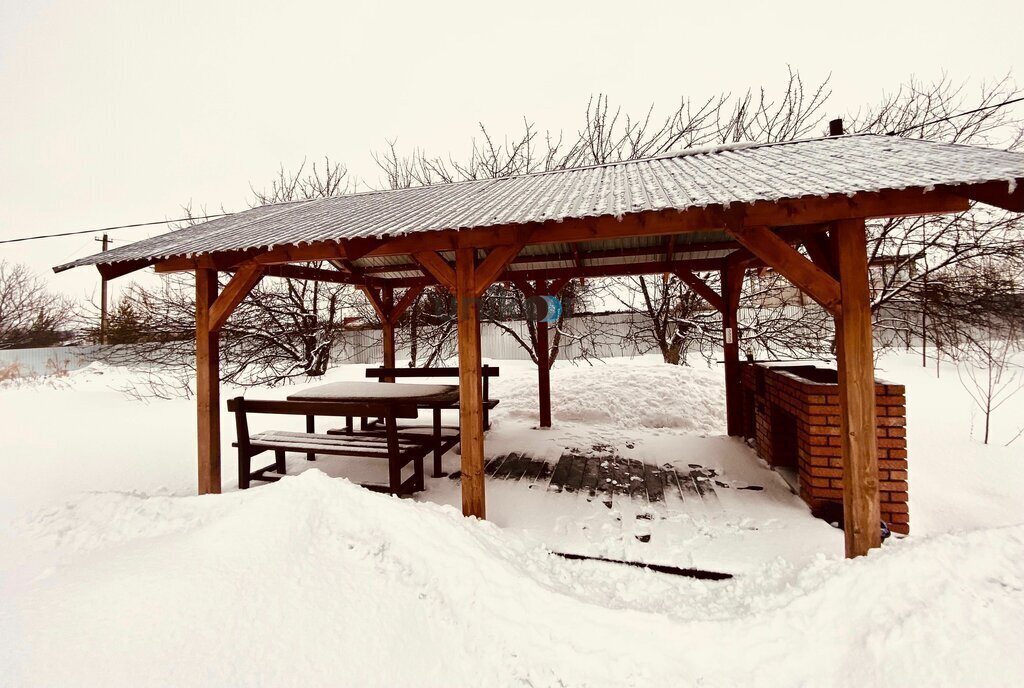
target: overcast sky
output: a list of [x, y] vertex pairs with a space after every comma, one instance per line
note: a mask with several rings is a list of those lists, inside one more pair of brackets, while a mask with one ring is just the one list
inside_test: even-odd
[[[635, 112], [654, 104], [669, 107], [684, 94], [697, 98], [764, 85], [779, 88], [790, 64], [814, 83], [831, 74], [830, 117], [875, 100], [913, 74], [929, 81], [946, 70], [954, 80], [999, 78], [1012, 70], [1020, 81], [1024, 50], [1020, 35], [1024, 11], [1019, 1], [830, 3], [816, 2], [728, 2], [558, 1], [502, 3], [414, 3], [178, 0], [109, 2], [98, 0], [0, 0], [0, 239], [177, 217], [182, 203], [233, 210], [247, 207], [250, 183], [263, 188], [281, 164], [294, 169], [305, 159], [328, 155], [347, 164], [354, 175], [377, 182], [370, 153], [389, 139], [437, 153], [466, 151], [479, 121], [497, 133], [517, 126], [524, 114], [543, 128], [575, 130], [589, 94], [603, 92]], [[89, 235], [0, 246], [0, 257], [25, 262], [50, 277], [48, 267], [93, 252], [99, 245]], [[90, 267], [51, 277], [54, 287], [80, 297], [94, 287], [98, 274]], [[152, 233], [126, 229], [110, 233], [119, 245]]]

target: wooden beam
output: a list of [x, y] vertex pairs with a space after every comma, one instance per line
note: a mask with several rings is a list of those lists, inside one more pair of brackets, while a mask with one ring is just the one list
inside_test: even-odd
[[734, 266], [721, 271], [722, 295], [720, 299], [723, 322], [723, 351], [727, 420], [727, 435], [736, 437], [743, 436], [744, 425], [741, 372], [739, 360], [739, 342], [740, 334], [738, 320], [738, 308], [743, 283], [744, 269]]
[[788, 279], [792, 283], [833, 314], [838, 312], [840, 300], [839, 285], [838, 281], [801, 254], [767, 227], [737, 227], [728, 230], [745, 248]]
[[840, 276], [842, 303], [840, 314], [836, 318], [837, 365], [839, 382], [840, 428], [842, 446], [844, 525], [847, 557], [866, 555], [870, 549], [881, 545], [877, 442], [876, 433], [874, 367], [866, 235], [863, 220], [838, 222], [834, 230]]
[[573, 261], [578, 268], [584, 268], [584, 260], [581, 255], [578, 244], [574, 243], [570, 245], [570, 252], [572, 256]]
[[456, 276], [455, 272], [449, 264], [438, 254], [432, 251], [420, 251], [412, 254], [414, 259], [422, 266], [424, 270], [433, 276], [442, 285], [452, 291], [456, 291]]
[[1024, 179], [1017, 179], [1012, 183], [1005, 181], [992, 182], [968, 187], [962, 192], [966, 197], [972, 200], [1013, 212], [1024, 212]]
[[552, 424], [550, 376], [550, 353], [549, 326], [547, 322], [540, 321], [536, 323], [537, 343], [538, 387], [539, 428], [550, 428]]
[[483, 418], [482, 406], [480, 325], [476, 289], [477, 282], [474, 248], [462, 248], [457, 251], [455, 293], [456, 297], [459, 364], [461, 483], [463, 515], [484, 519], [486, 515], [484, 477]]
[[137, 260], [135, 261], [124, 261], [106, 265], [98, 265], [96, 266], [101, 275], [105, 280], [109, 281], [154, 264], [154, 261], [148, 260]]
[[507, 270], [501, 279], [514, 282], [528, 280], [532, 281], [545, 280], [570, 279], [586, 277], [604, 277], [655, 274], [663, 273], [667, 270], [686, 269], [699, 271], [718, 270], [724, 266], [723, 259], [714, 258], [688, 261], [680, 261], [667, 266], [663, 261], [593, 265], [588, 265], [583, 268], [541, 268], [522, 270]]
[[675, 274], [697, 294], [700, 296], [719, 312], [724, 312], [725, 308], [722, 297], [690, 270], [680, 268], [675, 270]]
[[303, 265], [288, 265], [282, 264], [264, 266], [264, 276], [288, 279], [311, 281], [318, 281], [328, 283], [361, 286], [371, 285], [378, 287], [385, 281], [373, 278], [360, 279], [341, 271], [310, 267]]
[[385, 241], [384, 239], [372, 238], [355, 238], [353, 239], [343, 239], [340, 243], [343, 249], [345, 257], [351, 261], [356, 261], [368, 254], [370, 251], [380, 247]]
[[478, 296], [483, 294], [487, 289], [507, 267], [512, 259], [516, 256], [525, 244], [530, 235], [524, 234], [522, 238], [514, 244], [503, 246], [498, 246], [492, 249], [481, 264], [476, 268], [476, 275], [477, 283], [475, 288]]
[[210, 320], [208, 326], [210, 331], [218, 331], [222, 328], [236, 308], [259, 282], [263, 275], [264, 267], [255, 263], [244, 265], [233, 275], [224, 289], [210, 308]]
[[511, 279], [511, 283], [518, 289], [528, 298], [536, 295], [536, 289], [528, 281], [517, 279]]
[[546, 293], [553, 296], [557, 296], [569, 281], [571, 281], [572, 277], [560, 277], [562, 278], [555, 279], [548, 283]]
[[389, 313], [385, 309], [382, 299], [381, 293], [377, 290], [368, 286], [360, 286], [359, 289], [364, 293], [374, 310], [378, 318], [381, 323], [387, 322]]
[[[718, 205], [702, 208], [690, 208], [682, 211], [668, 210], [626, 214], [620, 218], [608, 216], [551, 220], [543, 222], [459, 230], [446, 230], [409, 234], [386, 241], [366, 255], [372, 256], [408, 254], [423, 251], [450, 251], [462, 247], [486, 248], [511, 243], [524, 231], [532, 232], [531, 243], [569, 243], [614, 238], [639, 237], [725, 230], [729, 211]], [[744, 226], [770, 226], [776, 228], [826, 223], [841, 219], [894, 217], [961, 212], [969, 208], [969, 200], [943, 189], [929, 191], [919, 188], [874, 192], [862, 192], [849, 197], [844, 194], [776, 201], [758, 201], [744, 207]]]
[[219, 390], [219, 335], [216, 329], [211, 328], [211, 310], [217, 298], [218, 285], [217, 270], [200, 269], [196, 271], [196, 382], [198, 461], [198, 494], [221, 493]]
[[804, 240], [803, 244], [813, 262], [828, 274], [834, 277], [838, 277], [838, 270], [831, 240], [826, 233], [819, 233], [808, 237]]
[[[385, 316], [381, 318], [382, 338], [382, 348], [383, 368], [396, 368], [396, 360], [395, 324], [391, 316], [394, 306], [394, 292], [392, 287], [387, 286], [382, 288], [380, 296], [381, 302], [381, 312]], [[394, 377], [384, 377], [380, 381], [390, 383], [395, 381]]]
[[416, 286], [408, 288], [392, 310], [389, 317], [392, 323], [396, 324], [405, 311], [414, 303], [416, 299], [422, 292], [424, 288], [423, 286]]

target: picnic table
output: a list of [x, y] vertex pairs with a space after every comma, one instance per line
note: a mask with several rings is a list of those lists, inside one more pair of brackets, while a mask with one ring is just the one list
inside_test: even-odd
[[[459, 436], [457, 428], [446, 428], [441, 425], [440, 410], [446, 408], [458, 408], [459, 390], [458, 385], [411, 383], [386, 383], [363, 381], [344, 381], [321, 385], [297, 392], [286, 398], [290, 401], [350, 402], [389, 404], [413, 404], [418, 408], [433, 409], [432, 433], [436, 444], [434, 452], [434, 477], [443, 477], [441, 462], [444, 453], [458, 442]], [[348, 417], [345, 429], [328, 430], [329, 434], [352, 433], [352, 418]], [[307, 416], [307, 432], [314, 432], [314, 416]], [[401, 430], [406, 434], [415, 434], [417, 429], [406, 427]]]

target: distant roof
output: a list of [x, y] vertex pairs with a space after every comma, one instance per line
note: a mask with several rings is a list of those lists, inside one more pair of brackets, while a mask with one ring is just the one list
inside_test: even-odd
[[357, 194], [259, 207], [133, 243], [56, 267], [55, 272], [81, 265], [162, 260], [175, 257], [192, 257], [227, 251], [253, 250], [357, 238], [387, 238], [412, 233], [476, 228], [602, 216], [623, 216], [632, 213], [770, 201], [887, 190], [1007, 181], [1012, 192], [1019, 179], [1024, 182], [1024, 154], [977, 147], [877, 135], [850, 135], [771, 144], [758, 144], [687, 150], [646, 159], [508, 177]]

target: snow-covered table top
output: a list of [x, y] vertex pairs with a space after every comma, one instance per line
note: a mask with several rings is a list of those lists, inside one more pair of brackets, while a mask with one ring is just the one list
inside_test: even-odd
[[457, 402], [459, 389], [457, 385], [406, 383], [387, 383], [363, 381], [352, 381], [330, 383], [314, 387], [288, 396], [287, 399], [293, 401], [384, 401], [400, 399], [413, 402]]

